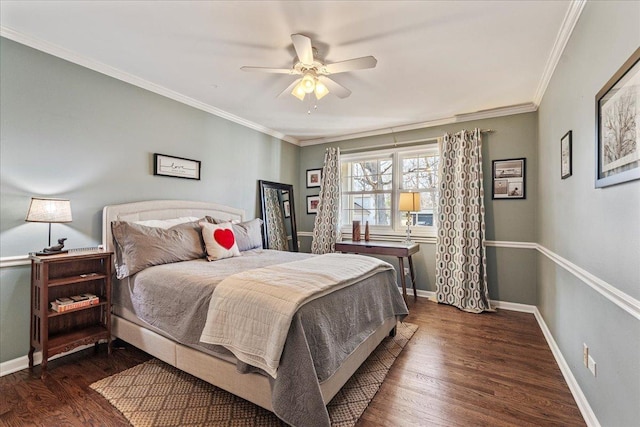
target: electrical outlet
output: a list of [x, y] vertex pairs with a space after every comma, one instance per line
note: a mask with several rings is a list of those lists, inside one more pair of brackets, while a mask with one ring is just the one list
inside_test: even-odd
[[410, 274], [410, 269], [407, 267], [405, 267], [404, 270], [404, 275], [406, 276]]
[[594, 377], [597, 376], [596, 373], [596, 363], [594, 359], [589, 355], [588, 358], [588, 367]]
[[587, 344], [585, 343], [583, 343], [583, 363], [585, 367], [588, 367], [589, 350]]

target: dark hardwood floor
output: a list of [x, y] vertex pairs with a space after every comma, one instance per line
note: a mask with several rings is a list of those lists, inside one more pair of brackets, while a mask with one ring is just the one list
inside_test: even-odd
[[[419, 329], [394, 364], [378, 393], [358, 422], [358, 426], [575, 426], [585, 424], [533, 315], [502, 310], [478, 315], [466, 313], [452, 307], [438, 305], [421, 298], [416, 302], [411, 301], [408, 321], [419, 325]], [[88, 387], [91, 383], [150, 359], [148, 355], [132, 347], [116, 342], [112, 356], [108, 358], [103, 344], [97, 353], [90, 349], [49, 362], [49, 374], [45, 380], [39, 379], [40, 369], [25, 370], [0, 378], [0, 425], [15, 426], [35, 425], [46, 426], [129, 426], [128, 421], [100, 395]]]
[[420, 325], [419, 329], [395, 362], [376, 396], [360, 419], [358, 426], [584, 426], [585, 423], [533, 314], [499, 310], [495, 313], [471, 314], [450, 306], [440, 305], [419, 297], [417, 302], [409, 301], [410, 314], [406, 321]]

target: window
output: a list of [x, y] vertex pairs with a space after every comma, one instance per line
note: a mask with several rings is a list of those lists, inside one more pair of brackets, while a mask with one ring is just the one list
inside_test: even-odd
[[436, 226], [438, 195], [438, 175], [439, 155], [437, 145], [431, 144], [426, 146], [342, 155], [341, 160], [342, 189], [341, 212], [341, 224], [345, 233], [351, 233], [351, 222], [358, 219], [363, 224], [368, 221], [373, 234], [384, 235], [404, 235], [406, 228], [406, 213], [398, 211], [399, 192], [412, 191], [421, 193], [421, 211], [411, 213], [413, 224], [412, 228], [414, 236], [420, 235], [427, 236], [434, 235]]

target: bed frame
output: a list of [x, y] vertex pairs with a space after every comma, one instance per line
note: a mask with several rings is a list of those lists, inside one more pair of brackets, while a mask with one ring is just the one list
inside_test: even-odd
[[[180, 344], [159, 334], [113, 314], [112, 318], [112, 335], [131, 344], [157, 358], [177, 368], [247, 400], [268, 410], [272, 411], [270, 382], [267, 376], [253, 373], [247, 374], [238, 373], [234, 364]], [[106, 250], [113, 251], [113, 238], [111, 232], [111, 222], [117, 220], [133, 221], [155, 219], [168, 219], [187, 216], [200, 217], [207, 215], [217, 218], [242, 221], [246, 218], [243, 210], [222, 205], [196, 201], [158, 200], [106, 206], [103, 211], [103, 226], [102, 241]], [[396, 325], [396, 319], [388, 319], [355, 350], [343, 363], [336, 373], [320, 385], [325, 405], [334, 397], [346, 382]], [[114, 279], [114, 285], [118, 286], [118, 281]]]

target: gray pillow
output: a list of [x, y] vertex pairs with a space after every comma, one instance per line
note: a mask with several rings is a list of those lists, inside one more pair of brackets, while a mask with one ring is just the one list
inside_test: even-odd
[[111, 223], [116, 255], [116, 275], [118, 279], [123, 279], [151, 266], [201, 258], [205, 257], [204, 246], [202, 239], [201, 229], [197, 222], [190, 222], [177, 225], [168, 229], [146, 226], [124, 221], [115, 221]]
[[[257, 218], [249, 221], [238, 223], [232, 223], [232, 227], [237, 244], [240, 251], [244, 251], [259, 248], [263, 248], [262, 235], [262, 228], [263, 221]], [[229, 220], [223, 220], [218, 218], [214, 218], [210, 216], [206, 216], [205, 219], [208, 223], [219, 224], [230, 222]]]
[[246, 222], [232, 224], [234, 234], [239, 251], [244, 251], [257, 248], [263, 248], [262, 235], [262, 228], [261, 228], [263, 221], [257, 218]]

